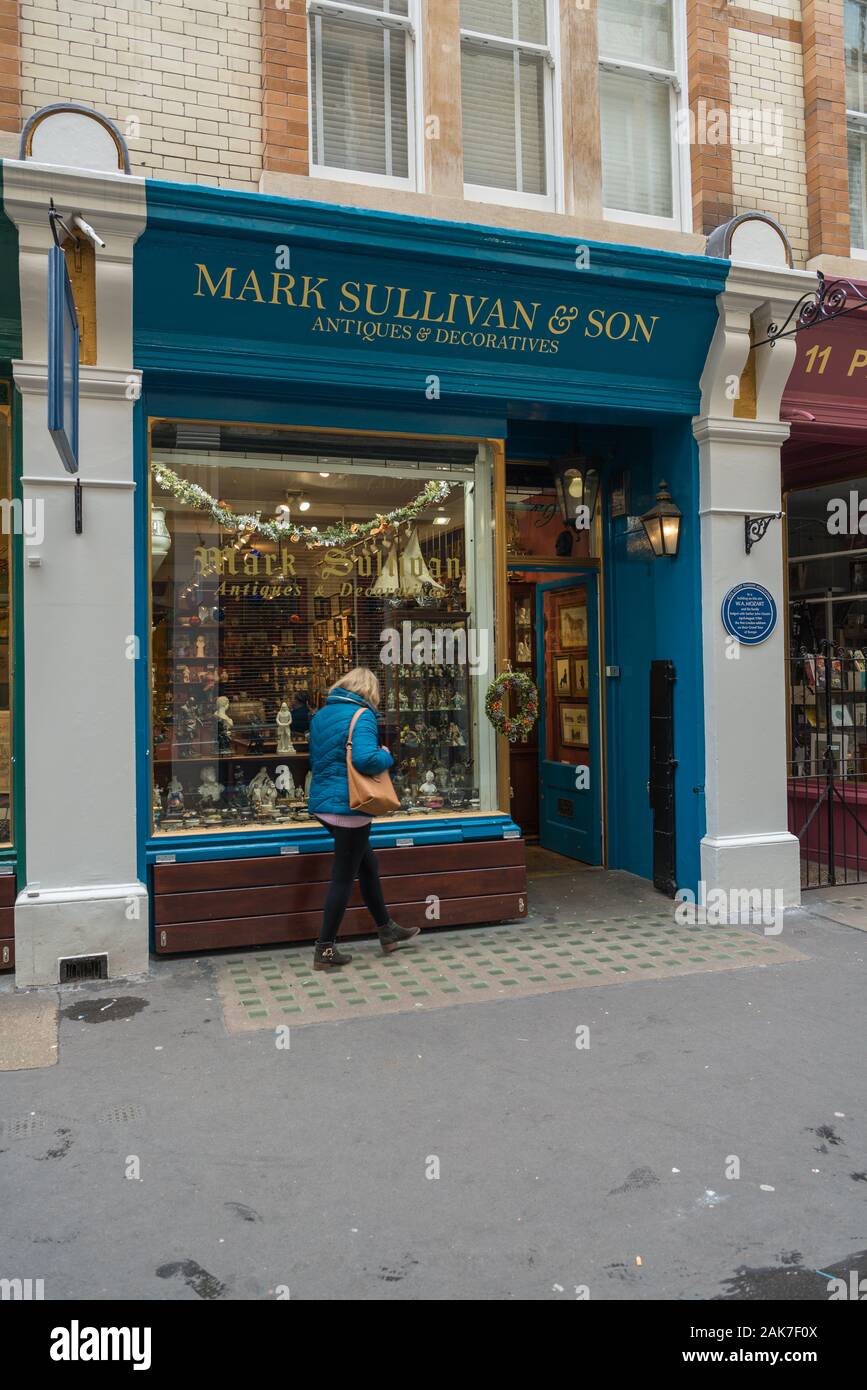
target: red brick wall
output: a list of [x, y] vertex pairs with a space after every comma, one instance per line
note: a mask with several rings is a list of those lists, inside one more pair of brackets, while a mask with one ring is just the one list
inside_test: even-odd
[[845, 74], [843, 36], [843, 8], [841, 0], [802, 0], [809, 248], [811, 256], [823, 254], [846, 256], [850, 255], [850, 230], [845, 103]]
[[264, 0], [262, 12], [263, 80], [263, 169], [267, 171], [306, 175], [309, 171], [308, 145], [309, 113], [307, 67], [308, 61], [308, 32], [305, 0], [284, 0], [285, 8], [278, 8], [273, 0]]
[[20, 58], [18, 42], [18, 0], [0, 0], [0, 130], [19, 133], [21, 126], [20, 95]]

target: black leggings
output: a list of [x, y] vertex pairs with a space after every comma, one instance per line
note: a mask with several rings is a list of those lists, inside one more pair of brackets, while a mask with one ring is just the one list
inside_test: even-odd
[[376, 856], [369, 844], [370, 823], [349, 828], [323, 823], [334, 839], [335, 846], [331, 880], [324, 907], [323, 922], [319, 940], [323, 943], [334, 943], [350, 898], [354, 882], [357, 876], [362, 897], [378, 928], [385, 926], [389, 919], [389, 913], [384, 901]]

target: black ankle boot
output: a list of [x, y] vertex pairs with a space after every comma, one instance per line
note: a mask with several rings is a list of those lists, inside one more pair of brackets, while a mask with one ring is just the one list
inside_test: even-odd
[[351, 963], [353, 957], [349, 954], [339, 951], [334, 943], [329, 942], [323, 943], [315, 942], [313, 970], [334, 970]]
[[407, 941], [419, 933], [420, 928], [416, 927], [405, 928], [400, 926], [390, 918], [386, 925], [379, 929], [379, 937], [383, 953], [389, 953], [397, 949], [399, 945]]

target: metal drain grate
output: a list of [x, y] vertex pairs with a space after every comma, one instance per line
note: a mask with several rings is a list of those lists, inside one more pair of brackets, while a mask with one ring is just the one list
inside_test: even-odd
[[59, 983], [69, 983], [108, 979], [108, 957], [106, 953], [101, 955], [61, 958], [59, 979]]

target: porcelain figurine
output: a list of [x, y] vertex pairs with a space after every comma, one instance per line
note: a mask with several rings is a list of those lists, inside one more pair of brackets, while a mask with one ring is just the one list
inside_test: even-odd
[[218, 781], [216, 769], [212, 765], [202, 769], [200, 776], [200, 785], [198, 789], [198, 794], [201, 802], [217, 804], [220, 800], [224, 789], [222, 784]]
[[275, 785], [268, 775], [267, 768], [263, 766], [250, 783], [248, 787], [249, 800], [252, 808], [259, 816], [273, 816], [277, 798], [277, 790]]
[[295, 752], [291, 735], [291, 712], [288, 705], [284, 700], [276, 716], [277, 734], [277, 752], [281, 754], [291, 754]]
[[184, 809], [184, 796], [181, 781], [176, 777], [172, 777], [167, 790], [166, 807], [166, 817], [179, 817], [183, 815]]
[[419, 788], [420, 794], [427, 796], [432, 796], [437, 794], [438, 790], [434, 777], [433, 771], [429, 769], [425, 771], [425, 777]]

